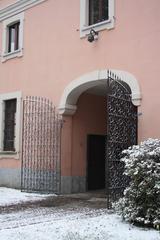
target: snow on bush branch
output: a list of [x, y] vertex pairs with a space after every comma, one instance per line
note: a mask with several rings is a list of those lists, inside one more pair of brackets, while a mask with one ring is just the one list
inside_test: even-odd
[[113, 205], [117, 212], [121, 214], [124, 220], [134, 223], [137, 223], [149, 226], [153, 226], [159, 229], [160, 227], [160, 140], [150, 138], [139, 145], [133, 146], [123, 151], [123, 157], [121, 160], [125, 165], [125, 169], [124, 174], [130, 177], [130, 182], [129, 187], [125, 189], [124, 193], [124, 197], [119, 200], [119, 201]]

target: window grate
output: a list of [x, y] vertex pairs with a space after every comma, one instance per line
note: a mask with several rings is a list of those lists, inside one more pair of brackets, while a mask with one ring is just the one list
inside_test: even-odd
[[109, 19], [109, 1], [107, 0], [89, 0], [89, 25], [92, 25]]
[[14, 147], [15, 137], [15, 133], [16, 115], [16, 104], [17, 100], [15, 99], [11, 99], [13, 100], [6, 100], [5, 103], [5, 111], [4, 128], [4, 151], [15, 151], [15, 145]]

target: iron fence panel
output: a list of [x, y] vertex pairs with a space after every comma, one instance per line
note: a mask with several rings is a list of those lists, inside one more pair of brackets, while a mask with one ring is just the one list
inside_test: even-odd
[[112, 202], [118, 200], [122, 195], [123, 197], [123, 192], [126, 187], [129, 183], [129, 178], [123, 174], [124, 172], [124, 164], [120, 161], [122, 150], [126, 149], [130, 146], [137, 144], [137, 107], [133, 105], [131, 97], [131, 91], [128, 85], [111, 72], [107, 72], [107, 127], [106, 150], [106, 180], [107, 200], [107, 204], [109, 209]]
[[21, 187], [22, 191], [33, 192], [50, 192], [59, 193], [60, 189], [60, 153], [61, 121], [60, 117], [56, 112], [56, 110], [51, 101], [45, 98], [40, 97], [28, 96], [23, 102], [23, 119], [22, 142], [22, 155], [21, 178]]

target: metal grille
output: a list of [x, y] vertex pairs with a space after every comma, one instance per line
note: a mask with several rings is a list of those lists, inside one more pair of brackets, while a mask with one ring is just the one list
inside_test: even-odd
[[58, 193], [60, 188], [60, 152], [61, 120], [59, 116], [56, 112], [56, 110], [52, 103], [48, 100], [44, 98], [40, 97], [27, 97], [23, 102], [23, 127], [22, 150], [22, 157], [21, 180], [21, 190], [29, 192], [51, 192]]
[[109, 17], [108, 11], [109, 7], [109, 3], [108, 0], [89, 0], [89, 25], [92, 25], [99, 22], [107, 20]]
[[129, 178], [123, 175], [124, 169], [124, 163], [120, 162], [121, 154], [122, 150], [126, 149], [131, 146], [137, 143], [137, 107], [132, 104], [131, 95], [131, 91], [128, 85], [120, 79], [114, 74], [108, 71], [107, 82], [107, 115], [108, 113], [107, 120], [107, 133], [106, 156], [106, 185], [107, 193], [108, 207], [110, 207], [112, 202], [120, 198], [123, 194], [124, 189], [125, 189], [129, 182]]
[[15, 151], [15, 145], [14, 147], [15, 137], [15, 133], [16, 115], [16, 99], [12, 99], [10, 100], [6, 100], [5, 103], [5, 111], [4, 132], [4, 151]]

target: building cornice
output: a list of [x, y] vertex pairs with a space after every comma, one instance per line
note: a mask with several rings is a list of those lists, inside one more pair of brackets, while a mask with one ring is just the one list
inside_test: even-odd
[[18, 0], [18, 1], [12, 4], [1, 9], [0, 10], [0, 21], [2, 21], [10, 17], [26, 10], [27, 9], [28, 9], [47, 0]]

